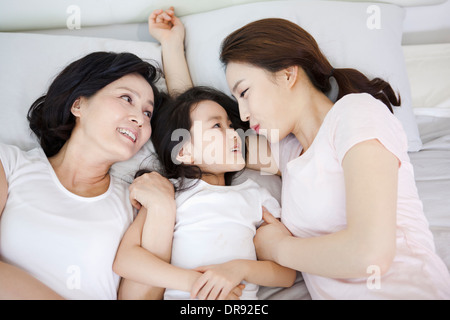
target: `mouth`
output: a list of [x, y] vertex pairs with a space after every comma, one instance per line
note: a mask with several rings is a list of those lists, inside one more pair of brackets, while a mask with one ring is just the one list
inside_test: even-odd
[[231, 152], [240, 152], [240, 146], [239, 145], [235, 145], [231, 150]]
[[137, 138], [137, 132], [135, 132], [129, 129], [121, 128], [117, 128], [117, 131], [124, 136], [133, 142], [133, 143], [136, 142]]
[[260, 129], [260, 125], [259, 124], [257, 125], [251, 126], [251, 130], [252, 129], [258, 134]]

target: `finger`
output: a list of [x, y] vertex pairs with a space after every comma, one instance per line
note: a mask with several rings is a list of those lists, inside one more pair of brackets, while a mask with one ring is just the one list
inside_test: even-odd
[[[207, 298], [207, 300], [213, 300], [220, 299], [219, 297], [224, 289], [225, 288], [223, 288], [219, 286], [214, 286], [210, 292]], [[223, 298], [220, 300], [224, 300], [224, 298]]]
[[217, 298], [219, 300], [226, 300], [228, 296], [232, 290], [231, 289], [233, 288], [225, 287], [220, 291], [220, 293]]
[[234, 287], [231, 291], [227, 296], [226, 299], [229, 300], [239, 300], [242, 295], [243, 289], [245, 288], [245, 284], [239, 284], [238, 286]]
[[163, 14], [160, 14], [156, 16], [155, 22], [158, 23], [164, 23], [164, 19], [162, 15]]
[[205, 277], [201, 276], [194, 284], [191, 289], [191, 298], [193, 299], [198, 296], [199, 292], [204, 286], [206, 284], [207, 280]]
[[269, 223], [273, 223], [278, 221], [263, 205], [262, 209], [263, 213], [263, 218], [265, 222]]
[[203, 273], [210, 269], [211, 269], [212, 266], [201, 266], [197, 267], [194, 269], [195, 271]]
[[174, 8], [172, 5], [170, 8], [165, 11], [165, 12], [171, 16], [175, 15], [174, 14]]
[[161, 15], [162, 18], [168, 22], [172, 20], [172, 18], [167, 12], [163, 12]]
[[133, 201], [132, 204], [132, 206], [138, 210], [139, 210], [143, 207], [142, 206], [138, 201]]
[[163, 10], [161, 9], [156, 9], [158, 10], [154, 10], [150, 15], [148, 20], [150, 21], [150, 20], [154, 22], [156, 18]]
[[211, 281], [208, 281], [201, 289], [197, 295], [197, 298], [200, 300], [206, 300], [208, 297], [210, 293], [213, 288], [213, 283], [212, 285]]

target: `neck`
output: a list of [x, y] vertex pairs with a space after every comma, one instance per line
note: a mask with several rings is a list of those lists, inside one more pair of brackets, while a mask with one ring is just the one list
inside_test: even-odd
[[333, 105], [333, 102], [323, 93], [313, 89], [308, 95], [309, 99], [303, 99], [297, 101], [305, 101], [298, 110], [296, 121], [292, 130], [293, 133], [301, 144], [303, 148], [302, 152], [304, 152], [310, 147], [314, 140], [327, 114]]
[[201, 180], [205, 181], [207, 183], [212, 185], [225, 186], [225, 175], [223, 174], [203, 174]]
[[84, 150], [80, 150], [72, 146], [69, 140], [55, 156], [48, 159], [53, 168], [61, 184], [69, 191], [80, 196], [89, 197], [97, 196], [103, 194], [108, 190], [110, 181], [109, 171], [111, 164], [98, 161], [95, 157]]

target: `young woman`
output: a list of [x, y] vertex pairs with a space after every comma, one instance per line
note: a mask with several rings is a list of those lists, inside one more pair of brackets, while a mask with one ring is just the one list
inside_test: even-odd
[[[334, 299], [389, 298], [397, 299], [436, 298], [450, 298], [450, 277], [446, 266], [434, 251], [433, 239], [415, 185], [413, 168], [408, 158], [406, 136], [401, 125], [392, 112], [392, 107], [400, 105], [400, 98], [396, 96], [388, 83], [378, 78], [370, 80], [355, 69], [334, 69], [323, 55], [314, 39], [298, 25], [282, 19], [264, 19], [247, 25], [229, 35], [222, 44], [221, 60], [227, 67], [226, 74], [228, 84], [239, 104], [241, 119], [249, 122], [256, 131], [260, 129], [275, 130], [279, 133], [279, 141], [270, 141], [272, 145], [279, 144], [278, 164], [283, 177], [282, 224], [267, 215], [268, 225], [261, 228], [256, 238], [259, 256], [264, 259], [273, 259], [282, 265], [302, 271], [312, 298]], [[330, 77], [335, 77], [339, 87], [338, 100], [334, 103], [327, 98]]]
[[[120, 53], [94, 52], [68, 65], [53, 81], [46, 95], [36, 100], [31, 107], [28, 114], [31, 128], [40, 142], [40, 147], [27, 152], [21, 151], [16, 146], [0, 145], [0, 299], [116, 299], [120, 278], [111, 270], [116, 251], [123, 234], [133, 220], [133, 211], [128, 194], [128, 185], [108, 174], [111, 164], [129, 159], [147, 142], [151, 134], [150, 120], [154, 108], [161, 104], [162, 96], [154, 85], [160, 75], [155, 67], [130, 53]], [[167, 180], [154, 175], [150, 187], [157, 191], [143, 195], [135, 191], [132, 197], [145, 205], [147, 200], [162, 205], [173, 203], [173, 188]], [[154, 204], [148, 214], [159, 220], [158, 212], [154, 212]]]
[[[162, 175], [171, 179], [176, 187], [176, 219], [173, 237], [171, 260], [171, 268], [161, 263], [146, 272], [150, 275], [140, 280], [134, 274], [140, 274], [138, 260], [133, 260], [126, 248], [133, 250], [132, 245], [139, 246], [139, 242], [130, 243], [140, 237], [127, 232], [118, 251], [114, 269], [123, 277], [157, 286], [167, 287], [164, 299], [188, 299], [193, 296], [202, 299], [225, 299], [233, 288], [239, 285], [243, 280], [247, 283], [240, 299], [257, 299], [258, 285], [273, 286], [292, 286], [297, 272], [268, 261], [257, 261], [253, 240], [257, 228], [262, 221], [262, 210], [263, 206], [278, 214], [280, 210], [278, 203], [268, 192], [250, 179], [239, 185], [230, 185], [233, 174], [245, 167], [241, 140], [236, 129], [242, 129], [235, 102], [224, 94], [208, 88], [195, 87], [179, 95], [174, 103], [155, 112], [153, 143], [162, 167]], [[142, 238], [148, 237], [147, 223], [141, 220], [145, 227], [133, 227], [132, 230], [142, 230]]]
[[[238, 102], [242, 121], [249, 121], [252, 128], [265, 133], [268, 139], [278, 136], [278, 140], [269, 142], [283, 180], [282, 208], [281, 222], [265, 212], [266, 225], [259, 228], [255, 238], [258, 258], [271, 260], [302, 272], [313, 299], [396, 299], [435, 298], [446, 299], [450, 298], [450, 275], [445, 265], [435, 252], [432, 235], [429, 229], [415, 185], [413, 169], [408, 157], [406, 136], [399, 122], [392, 113], [392, 107], [400, 105], [400, 101], [388, 83], [378, 78], [370, 80], [356, 69], [333, 69], [311, 35], [297, 25], [282, 19], [265, 19], [248, 24], [230, 35], [222, 42], [221, 59], [226, 66], [226, 76], [230, 89]], [[167, 67], [185, 62], [183, 54], [182, 44], [179, 40], [184, 33], [181, 23], [171, 10], [157, 12], [156, 18], [148, 21], [164, 47], [174, 49], [164, 54]], [[339, 86], [338, 101], [332, 102], [326, 95], [331, 88], [330, 77], [335, 78]], [[179, 78], [178, 83], [188, 84], [190, 80], [186, 73], [173, 70], [173, 78]]]

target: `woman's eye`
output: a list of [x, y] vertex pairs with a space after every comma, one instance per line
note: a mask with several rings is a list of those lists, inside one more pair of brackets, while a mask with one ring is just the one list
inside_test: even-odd
[[153, 117], [152, 116], [152, 112], [150, 111], [145, 111], [144, 114], [146, 116], [149, 118]]
[[243, 98], [245, 94], [248, 90], [249, 89], [247, 89], [243, 91], [240, 95], [241, 98]]
[[213, 127], [214, 128], [221, 128], [221, 127], [220, 123], [216, 123]]
[[129, 103], [133, 102], [132, 101], [131, 97], [128, 96], [128, 95], [124, 95], [119, 98], [121, 98], [128, 102]]

